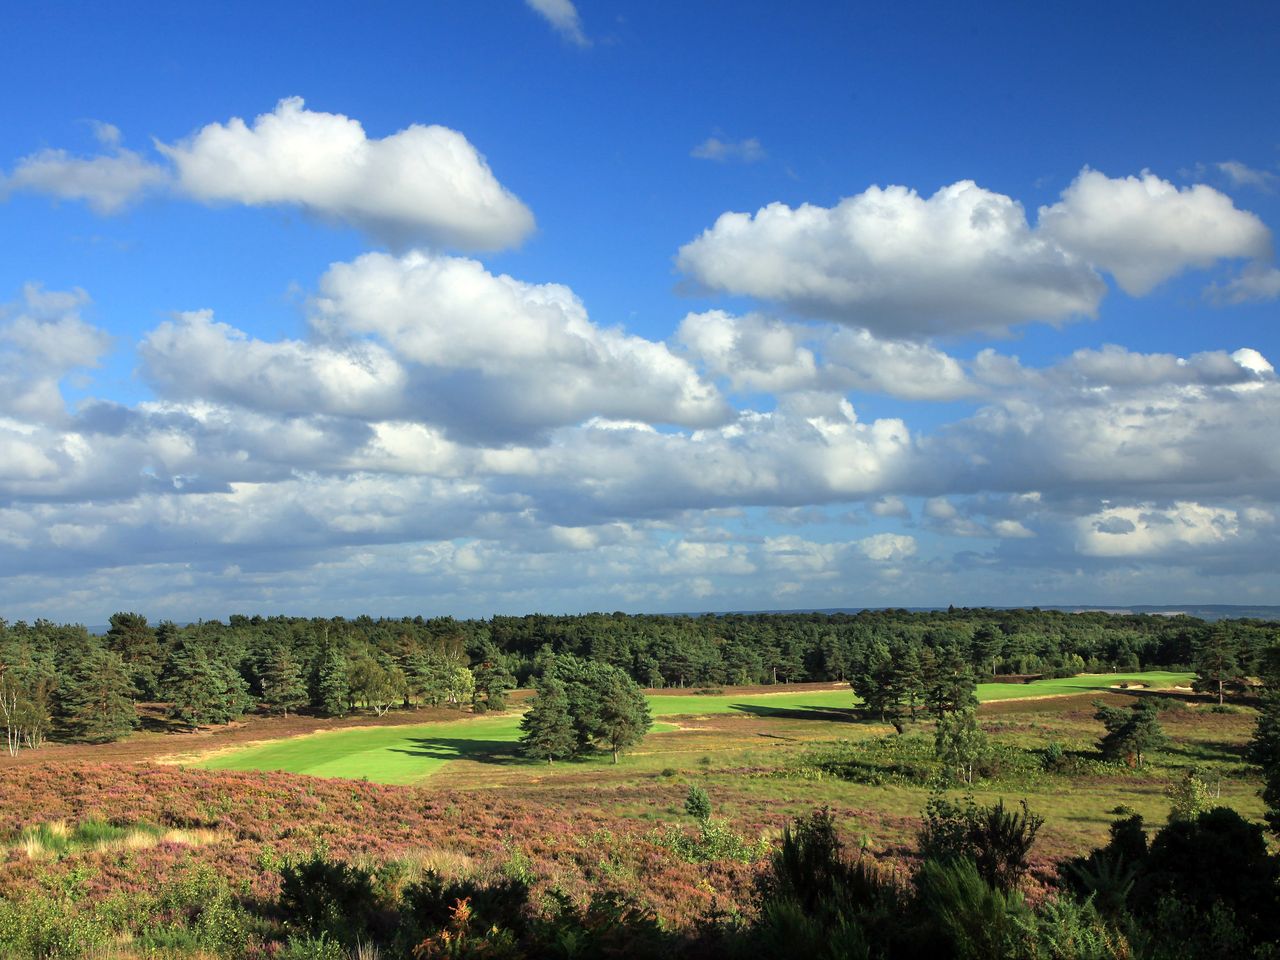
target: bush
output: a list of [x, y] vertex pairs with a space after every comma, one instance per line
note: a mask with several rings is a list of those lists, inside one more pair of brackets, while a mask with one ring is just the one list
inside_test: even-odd
[[286, 921], [299, 924], [311, 934], [328, 934], [349, 945], [367, 934], [378, 908], [372, 873], [344, 862], [329, 861], [318, 854], [307, 860], [287, 865], [281, 870], [281, 890], [279, 904]]
[[529, 882], [522, 878], [507, 876], [481, 884], [473, 879], [447, 881], [433, 871], [429, 871], [420, 881], [407, 889], [402, 902], [402, 921], [412, 932], [411, 939], [418, 940], [458, 921], [457, 905], [467, 902], [467, 917], [484, 928], [495, 927], [509, 931], [518, 936], [524, 931], [529, 900]]
[[1030, 812], [1025, 800], [1020, 803], [1020, 811], [1006, 809], [1002, 799], [992, 806], [978, 807], [970, 796], [962, 802], [953, 802], [935, 794], [926, 806], [926, 821], [919, 837], [921, 855], [927, 859], [940, 861], [965, 860], [972, 861], [982, 879], [996, 889], [1008, 891], [1016, 887], [1028, 869], [1030, 851], [1045, 820]]
[[665, 831], [655, 831], [649, 835], [649, 840], [656, 845], [665, 848], [688, 863], [703, 863], [721, 861], [735, 861], [743, 863], [754, 863], [768, 855], [770, 844], [763, 838], [753, 842], [734, 832], [725, 819], [708, 819], [700, 822], [697, 834], [690, 834], [677, 827], [670, 827]]
[[694, 784], [689, 787], [684, 806], [685, 812], [698, 821], [705, 822], [710, 819], [712, 811], [710, 799], [706, 791], [701, 786]]

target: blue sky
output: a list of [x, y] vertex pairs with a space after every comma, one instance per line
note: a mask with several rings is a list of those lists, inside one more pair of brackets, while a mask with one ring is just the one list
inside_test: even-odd
[[955, 604], [1273, 602], [1280, 596], [1280, 387], [1275, 376], [1280, 160], [1274, 46], [1280, 15], [1268, 5], [796, 4], [493, 0], [370, 5], [33, 5], [9, 12], [0, 187], [0, 616], [101, 620], [116, 608], [187, 619], [232, 613], [455, 613]]

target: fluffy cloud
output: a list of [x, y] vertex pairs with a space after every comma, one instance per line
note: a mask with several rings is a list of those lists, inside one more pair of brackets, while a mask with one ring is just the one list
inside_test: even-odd
[[1145, 355], [1113, 348], [1103, 351], [1082, 351], [1055, 368], [1029, 371], [1019, 367], [995, 398], [971, 417], [952, 423], [921, 442], [922, 456], [933, 464], [932, 475], [942, 487], [953, 490], [1052, 490], [1061, 495], [1082, 490], [1105, 491], [1110, 495], [1179, 497], [1264, 495], [1280, 482], [1280, 385], [1268, 360], [1252, 349], [1202, 354], [1187, 360], [1159, 354]]
[[1060, 202], [1039, 210], [1039, 230], [1062, 246], [1112, 274], [1127, 293], [1141, 297], [1157, 285], [1191, 267], [1209, 267], [1222, 258], [1258, 258], [1270, 253], [1270, 232], [1254, 214], [1236, 209], [1229, 197], [1203, 184], [1180, 189], [1147, 171], [1139, 177], [1112, 178], [1086, 168], [1064, 192]]
[[998, 332], [1012, 324], [1036, 320], [1054, 322], [1094, 314], [1106, 290], [1097, 270], [1110, 271], [1125, 290], [1137, 296], [1191, 266], [1207, 267], [1221, 259], [1266, 256], [1271, 235], [1254, 215], [1236, 209], [1228, 197], [1204, 185], [1181, 190], [1151, 174], [1114, 180], [1086, 168], [1064, 192], [1060, 203], [1040, 209], [1038, 225], [1032, 228], [1019, 202], [963, 180], [925, 198], [904, 186], [872, 187], [831, 207], [774, 203], [751, 214], [726, 212], [702, 235], [679, 249], [678, 267], [708, 289], [774, 301], [803, 314], [835, 320], [898, 338], [981, 331]]
[[1108, 557], [1142, 557], [1162, 555], [1172, 550], [1199, 549], [1221, 545], [1241, 535], [1240, 517], [1235, 510], [1210, 507], [1196, 502], [1181, 501], [1161, 509], [1150, 504], [1110, 508], [1077, 520], [1078, 548], [1086, 555]]
[[880, 533], [857, 541], [856, 546], [868, 559], [880, 563], [898, 562], [914, 555], [917, 549], [917, 542], [912, 536], [887, 533]]
[[210, 311], [187, 312], [147, 333], [139, 348], [147, 378], [167, 396], [191, 400], [202, 399], [239, 404], [255, 409], [293, 414], [323, 413], [381, 419], [403, 411], [407, 374], [390, 352], [375, 343], [359, 342], [338, 347], [294, 341], [265, 342], [250, 337], [227, 324], [215, 322]]
[[897, 337], [997, 328], [1026, 319], [1055, 320], [1094, 312], [1105, 288], [1088, 265], [1034, 234], [1019, 203], [964, 180], [925, 198], [903, 186], [873, 187], [828, 209], [807, 204], [795, 209], [777, 202], [751, 214], [725, 213], [698, 238], [680, 248], [678, 267], [708, 288], [777, 301], [803, 313], [837, 319]]
[[530, 211], [495, 179], [484, 159], [462, 134], [447, 127], [414, 125], [382, 139], [369, 139], [359, 121], [342, 115], [306, 110], [302, 98], [281, 99], [273, 112], [258, 116], [251, 127], [240, 118], [207, 126], [183, 142], [159, 147], [176, 167], [179, 189], [204, 202], [234, 202], [249, 205], [297, 205], [319, 216], [345, 221], [394, 244], [426, 243], [480, 250], [500, 249], [520, 242], [534, 227]]
[[526, 0], [527, 5], [541, 16], [567, 40], [579, 46], [585, 47], [590, 45], [590, 41], [584, 33], [578, 11], [571, 0]]
[[730, 409], [714, 388], [701, 380], [691, 365], [661, 344], [592, 323], [581, 301], [566, 287], [556, 284], [531, 284], [505, 275], [494, 276], [476, 261], [414, 252], [401, 257], [369, 253], [350, 263], [334, 264], [322, 279], [314, 308], [314, 324], [325, 334], [344, 337], [377, 337], [405, 362], [421, 368], [414, 378], [421, 418], [443, 423], [462, 436], [512, 439], [593, 417], [706, 427], [729, 420]]
[[[34, 283], [24, 286], [21, 302], [0, 308], [0, 413], [44, 423], [59, 421], [65, 417], [65, 407], [60, 386], [62, 380], [74, 369], [94, 367], [111, 346], [111, 338], [103, 331], [85, 322], [79, 315], [90, 299], [84, 291], [46, 291]], [[48, 460], [29, 451], [20, 458], [28, 464]], [[19, 457], [19, 446], [10, 446], [10, 456]]]
[[118, 148], [109, 154], [87, 157], [75, 156], [62, 149], [45, 149], [21, 159], [7, 178], [0, 176], [0, 192], [19, 191], [42, 193], [59, 199], [85, 201], [99, 214], [112, 214], [118, 212], [147, 193], [165, 185], [169, 179], [168, 171], [130, 150]]
[[958, 361], [930, 345], [878, 337], [867, 330], [835, 327], [802, 327], [753, 314], [735, 317], [721, 310], [686, 315], [677, 332], [677, 340], [715, 376], [727, 379], [734, 390], [780, 392], [798, 390], [869, 391], [915, 400], [947, 400], [973, 395], [977, 390]]

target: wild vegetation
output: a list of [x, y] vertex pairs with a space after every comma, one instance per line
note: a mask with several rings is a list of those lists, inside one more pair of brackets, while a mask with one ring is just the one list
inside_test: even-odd
[[[1064, 619], [1034, 671], [984, 634], [999, 612], [757, 620], [849, 639], [850, 661], [842, 679], [815, 658], [809, 685], [730, 686], [703, 672], [645, 694], [634, 667], [590, 657], [590, 647], [543, 637], [528, 656], [506, 640], [425, 639], [379, 661], [381, 644], [334, 621], [289, 621], [318, 643], [247, 641], [232, 658], [229, 637], [251, 636], [252, 622], [155, 628], [122, 614], [99, 642], [70, 627], [16, 625], [5, 630], [5, 664], [51, 663], [51, 707], [41, 743], [21, 743], [0, 769], [0, 955], [7, 957], [318, 957], [405, 960], [429, 957], [1076, 957], [1273, 956], [1279, 870], [1262, 823], [1280, 823], [1280, 663], [1270, 625], [1166, 621], [1134, 629], [1127, 618]], [[120, 740], [74, 725], [58, 697], [77, 643], [134, 687], [117, 713], [146, 728]], [[1148, 655], [1183, 649], [1185, 660], [1106, 662], [1113, 672], [1065, 677], [1064, 658], [1119, 649], [1122, 634]], [[74, 690], [109, 712], [108, 684], [80, 669]], [[377, 690], [415, 657], [430, 685]], [[650, 649], [649, 625], [638, 623], [632, 649]], [[972, 634], [932, 633], [967, 616]]]

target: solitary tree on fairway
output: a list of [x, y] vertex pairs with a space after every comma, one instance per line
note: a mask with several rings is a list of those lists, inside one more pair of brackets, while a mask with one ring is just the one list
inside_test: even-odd
[[521, 720], [521, 749], [529, 756], [552, 763], [556, 758], [563, 758], [573, 755], [578, 745], [564, 684], [555, 678], [547, 677], [540, 680], [536, 687], [536, 694], [530, 709]]

